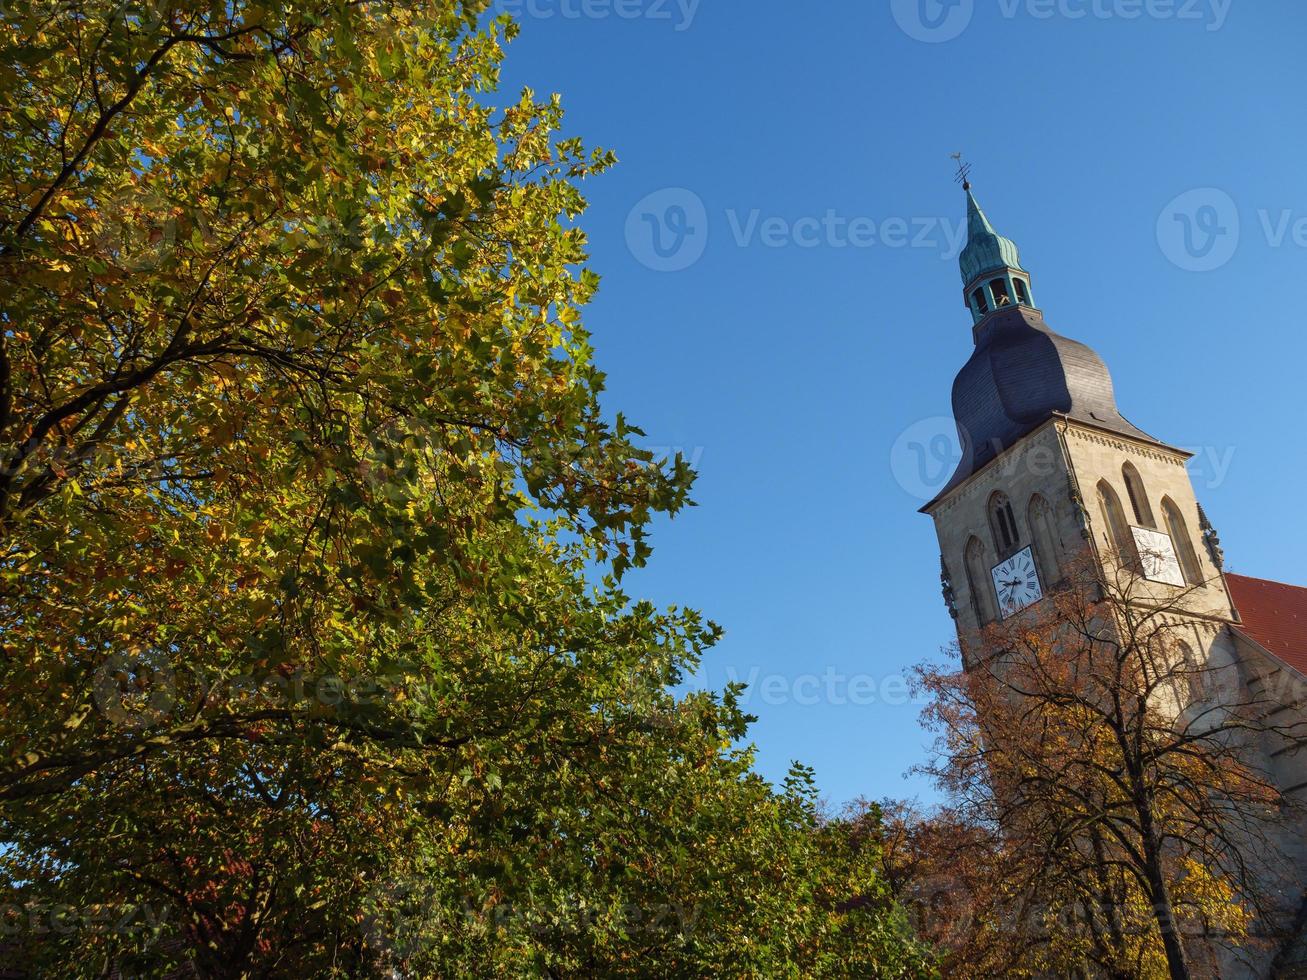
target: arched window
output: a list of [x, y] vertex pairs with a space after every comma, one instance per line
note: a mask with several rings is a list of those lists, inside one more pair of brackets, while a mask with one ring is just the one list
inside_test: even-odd
[[1135, 557], [1134, 541], [1118, 495], [1106, 480], [1101, 480], [1097, 487], [1100, 508], [1105, 518], [1110, 535], [1109, 542], [1116, 552], [1122, 564], [1133, 564]]
[[1045, 587], [1051, 586], [1061, 580], [1061, 543], [1051, 505], [1041, 494], [1035, 494], [1031, 499], [1028, 510], [1028, 522], [1035, 547], [1036, 559]]
[[990, 281], [990, 288], [993, 298], [995, 309], [1009, 305], [1011, 300], [1005, 279], [997, 278]]
[[1016, 291], [1018, 304], [1027, 306], [1031, 305], [1027, 288], [1025, 282], [1020, 278], [1014, 277], [1013, 281]]
[[976, 306], [977, 312], [982, 315], [988, 312], [989, 308], [983, 288], [978, 288], [973, 291], [972, 296]]
[[1174, 546], [1187, 585], [1201, 585], [1205, 579], [1202, 568], [1195, 550], [1183, 515], [1179, 508], [1171, 498], [1165, 497], [1162, 502], [1162, 508], [1167, 530]]
[[989, 509], [990, 521], [996, 549], [999, 559], [1005, 558], [1016, 549], [1019, 538], [1013, 510], [1009, 498], [1003, 492], [996, 492], [990, 499]]
[[1137, 525], [1148, 528], [1156, 528], [1156, 524], [1142, 479], [1134, 465], [1127, 461], [1123, 466], [1122, 473]]
[[965, 564], [968, 584], [973, 610], [979, 622], [985, 624], [996, 618], [996, 612], [989, 585], [989, 568], [984, 544], [978, 537], [972, 536], [968, 542], [965, 554]]

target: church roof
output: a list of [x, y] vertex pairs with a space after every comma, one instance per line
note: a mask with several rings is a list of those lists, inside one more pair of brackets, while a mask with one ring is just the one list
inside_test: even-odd
[[1271, 653], [1301, 673], [1307, 674], [1307, 588], [1227, 573], [1225, 577], [1234, 604], [1240, 615], [1242, 631]]
[[1159, 442], [1126, 420], [1117, 409], [1111, 376], [1105, 362], [1088, 346], [1055, 333], [1034, 308], [1014, 307], [989, 315], [978, 328], [975, 351], [955, 379], [952, 397], [953, 412], [963, 453], [958, 468], [939, 496], [945, 495], [1021, 439], [1055, 416], [1064, 416], [1135, 439]]

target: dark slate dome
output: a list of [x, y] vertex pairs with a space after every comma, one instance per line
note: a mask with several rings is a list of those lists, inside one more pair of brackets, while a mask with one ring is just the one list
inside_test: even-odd
[[959, 431], [963, 457], [941, 497], [1054, 415], [1063, 415], [1137, 439], [1156, 441], [1122, 417], [1116, 405], [1112, 381], [1106, 363], [1089, 347], [1055, 333], [1034, 308], [1015, 307], [993, 314], [979, 325], [976, 349], [955, 379], [952, 396], [953, 412]]

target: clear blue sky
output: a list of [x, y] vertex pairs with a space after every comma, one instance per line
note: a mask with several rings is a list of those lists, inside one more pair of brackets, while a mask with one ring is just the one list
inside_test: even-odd
[[650, 446], [680, 447], [698, 463], [697, 508], [657, 527], [651, 566], [629, 579], [635, 594], [702, 609], [728, 631], [699, 679], [710, 687], [752, 677], [761, 771], [778, 779], [793, 758], [815, 766], [822, 791], [834, 805], [858, 795], [933, 797], [930, 786], [904, 772], [924, 758], [927, 738], [892, 680], [953, 638], [938, 586], [939, 554], [930, 520], [916, 512], [933, 472], [908, 447], [943, 431], [953, 376], [971, 352], [970, 325], [948, 236], [964, 215], [949, 153], [962, 149], [973, 164], [975, 192], [998, 229], [1018, 242], [1040, 306], [1054, 329], [1095, 346], [1113, 370], [1123, 413], [1160, 439], [1201, 451], [1193, 469], [1200, 497], [1222, 535], [1232, 571], [1307, 584], [1303, 419], [1307, 264], [1307, 7], [1299, 0], [961, 0], [834, 0], [809, 6], [774, 0], [500, 0], [525, 28], [510, 50], [505, 85], [563, 94], [569, 132], [617, 151], [621, 165], [588, 187], [592, 264], [604, 283], [586, 318], [610, 384], [605, 403], [644, 427]]

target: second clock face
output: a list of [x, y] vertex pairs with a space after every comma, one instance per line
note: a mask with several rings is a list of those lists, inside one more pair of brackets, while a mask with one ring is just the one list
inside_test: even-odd
[[1042, 588], [1031, 547], [1026, 548], [995, 566], [991, 573], [1001, 616], [1006, 619], [1043, 598]]
[[1136, 547], [1147, 579], [1179, 587], [1185, 586], [1186, 581], [1170, 536], [1155, 530], [1131, 526]]

